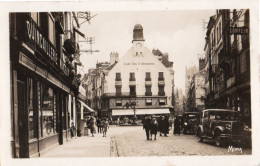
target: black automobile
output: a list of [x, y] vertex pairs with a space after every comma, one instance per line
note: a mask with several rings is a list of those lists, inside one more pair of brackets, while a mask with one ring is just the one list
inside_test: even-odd
[[203, 110], [202, 113], [201, 121], [196, 134], [198, 138], [201, 142], [205, 139], [211, 139], [215, 140], [215, 145], [220, 146], [224, 145], [228, 143], [236, 142], [241, 143], [242, 139], [245, 134], [244, 126], [242, 122], [240, 122], [238, 112], [236, 111], [224, 109], [206, 109], [208, 110]]
[[186, 112], [182, 114], [182, 119], [181, 121], [182, 125], [181, 123], [182, 129], [184, 134], [191, 133], [189, 134], [193, 134], [198, 130], [196, 130], [199, 124], [200, 118], [200, 113], [196, 112]]

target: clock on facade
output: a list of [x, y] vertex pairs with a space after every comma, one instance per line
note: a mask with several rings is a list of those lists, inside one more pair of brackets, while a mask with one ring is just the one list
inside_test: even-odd
[[137, 45], [137, 48], [141, 48], [142, 46], [142, 44], [141, 43], [137, 43], [136, 47]]

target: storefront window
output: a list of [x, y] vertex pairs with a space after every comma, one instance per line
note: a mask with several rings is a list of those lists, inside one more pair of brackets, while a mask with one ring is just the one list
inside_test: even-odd
[[37, 138], [37, 109], [35, 107], [34, 100], [36, 99], [35, 92], [35, 84], [32, 79], [29, 79], [28, 82], [28, 104], [29, 116], [28, 121], [29, 119], [29, 127], [28, 125], [29, 131], [29, 139], [32, 139]]
[[49, 87], [45, 85], [43, 85], [43, 95], [42, 112], [42, 128], [43, 136], [45, 137], [51, 135], [53, 132], [54, 134], [54, 99], [53, 90]]

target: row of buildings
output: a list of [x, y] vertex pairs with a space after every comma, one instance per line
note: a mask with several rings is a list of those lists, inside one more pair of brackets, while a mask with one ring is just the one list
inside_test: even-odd
[[[72, 12], [32, 12], [30, 13], [10, 13], [10, 49], [11, 109], [11, 142], [12, 156], [15, 158], [26, 158], [39, 156], [50, 148], [63, 144], [77, 134], [75, 129], [77, 128], [79, 123], [83, 118], [83, 106], [85, 107], [86, 93], [81, 85], [81, 80], [82, 74], [77, 73], [77, 68], [80, 63], [79, 59], [80, 53], [79, 45], [77, 42], [80, 37], [85, 35], [79, 31], [78, 13]], [[88, 109], [89, 112], [94, 110]]]
[[173, 112], [174, 75], [173, 66], [173, 62], [169, 61], [168, 53], [163, 53], [157, 49], [153, 49], [151, 52], [144, 44], [145, 40], [143, 36], [143, 27], [138, 23], [133, 30], [133, 35], [132, 46], [120, 60], [119, 58], [119, 54], [115, 52], [110, 53], [110, 62], [98, 63], [96, 64], [96, 68], [89, 69], [88, 73], [85, 75], [84, 84], [87, 90], [87, 104], [97, 112], [97, 116], [101, 117], [104, 116], [114, 119], [126, 117], [126, 116], [130, 119], [135, 116], [139, 119], [146, 114], [169, 115]]
[[199, 68], [192, 76], [192, 78], [187, 78], [191, 76], [186, 71], [186, 81], [191, 80], [187, 86], [186, 96], [185, 111], [200, 111], [205, 108], [226, 108], [235, 110], [240, 112], [242, 118], [245, 124], [251, 127], [251, 117], [250, 66], [250, 38], [249, 32], [250, 28], [249, 11], [248, 9], [243, 9], [239, 10], [235, 9], [233, 10], [217, 10], [215, 15], [211, 16], [208, 23], [204, 50], [205, 52], [205, 58], [199, 59]]

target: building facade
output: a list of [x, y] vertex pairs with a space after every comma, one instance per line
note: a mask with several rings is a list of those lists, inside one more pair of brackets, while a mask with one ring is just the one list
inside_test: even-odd
[[71, 124], [76, 123], [76, 113], [75, 104], [78, 91], [79, 79], [75, 72], [74, 57], [79, 56], [78, 53], [79, 48], [76, 42], [75, 28], [78, 28], [75, 22], [77, 19], [74, 12], [56, 12], [44, 13], [10, 13], [10, 72], [11, 84], [11, 128], [12, 138], [11, 142], [12, 152], [12, 156], [16, 158], [24, 158], [40, 156], [40, 154], [57, 145], [60, 145], [66, 142], [72, 137]]
[[[102, 110], [107, 111], [109, 115], [114, 117], [139, 115], [150, 114], [170, 114], [170, 109], [172, 110], [173, 89], [174, 79], [173, 63], [168, 61], [168, 54], [165, 55], [163, 60], [162, 56], [157, 56], [144, 46], [143, 27], [138, 23], [134, 28], [133, 33], [133, 39], [132, 43], [133, 45], [126, 53], [123, 57], [103, 70], [104, 76], [104, 80], [102, 100], [103, 101]], [[135, 105], [131, 105], [134, 101]]]
[[207, 97], [206, 104], [208, 108], [226, 108], [233, 109], [240, 112], [243, 120], [247, 126], [251, 127], [251, 104], [250, 81], [250, 47], [249, 32], [250, 28], [249, 11], [248, 9], [243, 9], [239, 10], [233, 9], [235, 10], [217, 10], [215, 15], [210, 18], [207, 29], [206, 38], [206, 53], [209, 60], [209, 72], [208, 76], [209, 87], [207, 93]]

